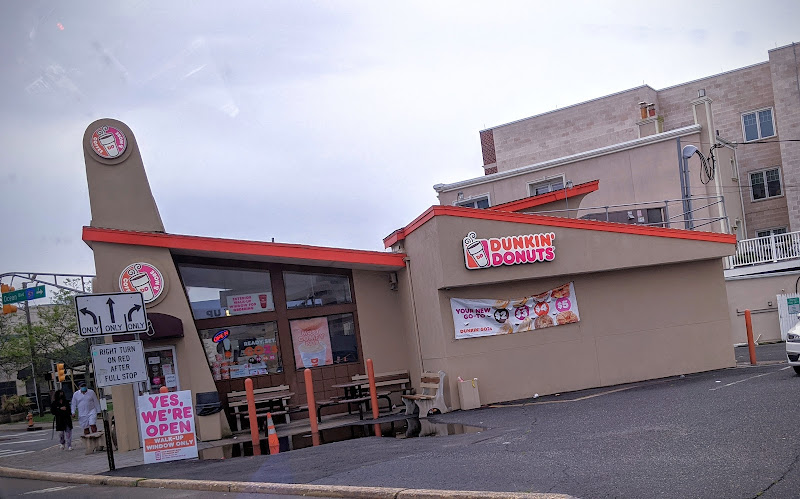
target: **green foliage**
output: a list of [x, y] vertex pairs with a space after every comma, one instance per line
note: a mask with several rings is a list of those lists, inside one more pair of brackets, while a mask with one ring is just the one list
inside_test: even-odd
[[[24, 313], [18, 312], [19, 317], [12, 321], [9, 316], [0, 316], [0, 369], [9, 375], [15, 375], [18, 371], [29, 368], [33, 360], [37, 375], [40, 379], [46, 372], [51, 371], [51, 362], [63, 362], [67, 368], [85, 365], [91, 361], [88, 342], [79, 337], [74, 305], [75, 292], [60, 289], [51, 294], [51, 304], [36, 307], [36, 315], [29, 329], [24, 318]], [[67, 285], [73, 286], [77, 284], [67, 281]]]
[[30, 400], [25, 396], [19, 396], [15, 395], [13, 396], [5, 397], [2, 403], [2, 412], [11, 414], [15, 414], [29, 410], [30, 404]]

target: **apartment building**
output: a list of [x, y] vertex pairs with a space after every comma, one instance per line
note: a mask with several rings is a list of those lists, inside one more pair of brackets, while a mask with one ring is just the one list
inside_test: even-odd
[[[800, 230], [800, 143], [780, 141], [800, 138], [800, 87], [798, 75], [797, 43], [769, 51], [765, 62], [658, 90], [646, 85], [480, 131], [484, 176], [453, 183], [435, 185], [441, 204], [480, 207], [493, 206], [599, 179], [599, 190], [586, 196], [581, 206], [599, 207], [609, 205], [654, 203], [688, 197], [724, 197], [730, 229], [743, 239]], [[681, 188], [681, 152], [675, 143], [695, 145], [707, 159], [714, 144], [715, 178], [705, 186], [701, 181], [703, 167], [697, 155], [688, 161], [688, 187]], [[721, 224], [708, 224], [710, 230], [724, 230]], [[638, 209], [631, 221], [639, 224]], [[586, 216], [585, 211], [570, 216]], [[694, 213], [695, 218], [711, 218]], [[698, 201], [691, 209], [706, 203]], [[667, 213], [676, 214], [670, 205]]]
[[[562, 216], [674, 228], [735, 233], [739, 241], [735, 254], [725, 260], [726, 287], [735, 343], [745, 340], [743, 310], [752, 310], [755, 333], [765, 339], [779, 339], [796, 319], [793, 306], [800, 272], [800, 53], [798, 42], [768, 51], [767, 61], [658, 90], [645, 85], [479, 131], [483, 157], [483, 176], [435, 186], [440, 204]], [[694, 146], [707, 161], [703, 162], [688, 146]]]

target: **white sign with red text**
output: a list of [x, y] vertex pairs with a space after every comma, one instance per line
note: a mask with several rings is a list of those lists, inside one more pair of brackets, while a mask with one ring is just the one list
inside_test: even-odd
[[455, 329], [455, 338], [459, 339], [519, 333], [543, 329], [550, 327], [579, 322], [580, 318], [574, 284], [570, 282], [556, 288], [540, 293], [514, 299], [471, 299], [451, 298], [451, 308]]
[[138, 415], [144, 454], [144, 460], [146, 464], [185, 459], [197, 458], [198, 454], [191, 391], [185, 390], [176, 392], [144, 395], [138, 397]]

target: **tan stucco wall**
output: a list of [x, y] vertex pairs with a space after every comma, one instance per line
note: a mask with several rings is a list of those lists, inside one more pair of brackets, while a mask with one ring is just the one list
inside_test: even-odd
[[760, 342], [781, 340], [776, 294], [795, 293], [795, 284], [800, 275], [800, 271], [773, 276], [765, 275], [756, 277], [736, 278], [730, 278], [726, 280], [726, 286], [729, 303], [729, 315], [732, 326], [732, 343], [743, 343], [747, 341], [744, 313], [745, 309], [750, 309], [753, 328], [754, 340], [760, 336]]
[[[451, 406], [458, 407], [456, 377], [478, 377], [482, 404], [531, 396], [608, 385], [734, 366], [721, 254], [729, 253], [734, 245], [518, 224], [438, 216], [407, 236], [404, 247], [410, 257], [421, 340], [422, 361], [425, 370], [444, 370], [449, 376]], [[530, 333], [456, 340], [449, 299], [453, 297], [498, 299], [518, 297], [544, 291], [573, 279], [582, 322]], [[477, 230], [479, 238], [552, 231], [556, 233], [556, 261], [470, 271], [464, 268], [461, 240], [468, 230]], [[618, 270], [627, 263], [632, 268]]]
[[355, 299], [358, 307], [358, 317], [363, 355], [364, 359], [372, 358], [376, 373], [409, 369], [412, 359], [418, 356], [412, 329], [411, 311], [405, 298], [408, 294], [407, 283], [398, 276], [397, 290], [390, 289], [389, 272], [353, 270], [353, 279]]
[[[147, 231], [163, 231], [163, 225], [150, 189], [136, 140], [131, 130], [120, 121], [103, 119], [90, 124], [84, 136], [84, 144], [86, 168], [92, 214], [92, 226]], [[138, 262], [146, 262], [156, 266], [165, 278], [165, 288], [161, 297], [147, 305], [147, 311], [165, 313], [183, 321], [184, 337], [156, 342], [146, 342], [145, 348], [172, 345], [176, 348], [179, 389], [192, 391], [193, 397], [199, 392], [217, 391], [197, 332], [188, 302], [169, 249], [100, 243], [92, 243], [96, 273], [94, 293], [120, 293], [119, 277], [126, 266]], [[133, 385], [112, 388], [117, 435], [120, 451], [139, 448]], [[88, 146], [91, 133], [101, 125], [112, 125], [123, 131], [127, 139], [127, 149], [120, 158], [109, 161], [100, 160]], [[217, 415], [196, 418], [199, 440], [211, 440], [230, 433], [227, 420]]]

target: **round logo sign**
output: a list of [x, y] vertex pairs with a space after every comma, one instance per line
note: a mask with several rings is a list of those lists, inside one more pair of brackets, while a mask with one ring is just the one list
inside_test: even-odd
[[101, 157], [105, 159], [112, 159], [118, 157], [125, 151], [127, 144], [126, 138], [122, 131], [114, 127], [108, 126], [103, 126], [94, 131], [91, 137], [91, 145], [93, 150]]
[[134, 263], [125, 268], [121, 274], [119, 280], [120, 290], [124, 292], [141, 292], [143, 296], [143, 300], [146, 304], [154, 301], [161, 295], [164, 290], [164, 281], [161, 272], [153, 265], [146, 263]]

